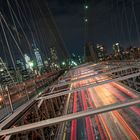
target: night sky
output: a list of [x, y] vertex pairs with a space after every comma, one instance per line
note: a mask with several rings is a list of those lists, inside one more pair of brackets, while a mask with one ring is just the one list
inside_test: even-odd
[[[129, 46], [130, 45], [129, 40], [127, 25], [126, 18], [124, 13], [123, 2], [125, 1], [126, 5], [126, 11], [129, 24], [130, 32], [130, 36], [132, 40], [132, 45], [136, 45], [138, 48], [138, 36], [136, 31], [136, 27], [134, 19], [134, 17], [132, 17], [132, 9], [131, 4], [132, 0], [91, 0], [88, 5], [89, 5], [89, 12], [88, 16], [89, 20], [89, 41], [93, 41], [95, 45], [96, 43], [103, 44], [105, 45], [109, 52], [112, 51], [112, 44], [116, 42], [120, 42], [123, 47], [125, 48]], [[84, 38], [84, 1], [82, 0], [49, 0], [49, 4], [60, 31], [64, 39], [68, 49], [71, 52], [80, 53], [78, 54], [83, 54]], [[134, 6], [137, 20], [139, 28], [140, 28], [140, 1], [138, 0], [134, 0]]]
[[[107, 48], [108, 52], [112, 52], [112, 44], [118, 42], [125, 48], [129, 47], [131, 45], [139, 47], [140, 39], [139, 33], [140, 23], [140, 11], [139, 13], [140, 5], [140, 0], [88, 0], [88, 4], [89, 8], [86, 15], [89, 21], [88, 24], [88, 37], [87, 41], [92, 41], [96, 45], [97, 43], [102, 44]], [[64, 41], [66, 47], [70, 54], [73, 53], [78, 54], [82, 56], [84, 51], [85, 39], [85, 25], [84, 21], [85, 15], [84, 4], [84, 0], [48, 0], [48, 4], [51, 11], [55, 20], [60, 34]], [[46, 17], [40, 16], [36, 16], [38, 12], [35, 8], [36, 21], [32, 20], [29, 14], [29, 11], [25, 3], [25, 9], [24, 14], [26, 15], [28, 22], [33, 29], [33, 22], [36, 22], [40, 27], [40, 32], [42, 31], [46, 32], [46, 26], [44, 21]], [[5, 0], [1, 0], [0, 7], [1, 10], [9, 25], [13, 28], [9, 12], [8, 13], [6, 2]], [[30, 36], [29, 30], [24, 22], [23, 27], [30, 41]], [[45, 9], [44, 5], [43, 0], [34, 0], [39, 2], [40, 7]], [[18, 13], [13, 0], [9, 0], [12, 5], [14, 9], [16, 14]], [[34, 2], [31, 0], [27, 0], [26, 3], [34, 7]], [[134, 14], [132, 10], [132, 1], [134, 1], [134, 10], [136, 14], [136, 19], [134, 18]], [[28, 48], [24, 47], [28, 45], [25, 42], [23, 48], [24, 54]], [[37, 40], [37, 36], [35, 36], [36, 42], [40, 42]], [[125, 1], [126, 9], [124, 7], [124, 3]], [[22, 3], [18, 0], [19, 4], [23, 4]], [[138, 30], [136, 30], [136, 23], [137, 25]], [[14, 50], [15, 55], [18, 53]], [[35, 33], [34, 28], [32, 33]], [[45, 51], [41, 48], [43, 53]], [[47, 40], [45, 43], [48, 44]], [[23, 36], [21, 33], [21, 38]]]

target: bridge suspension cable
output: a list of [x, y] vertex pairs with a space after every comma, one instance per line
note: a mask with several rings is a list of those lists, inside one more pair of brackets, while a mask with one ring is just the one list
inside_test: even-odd
[[10, 56], [14, 69], [16, 72], [16, 67], [13, 55], [12, 54], [9, 43], [7, 37], [5, 30], [3, 25], [2, 18], [3, 17], [1, 11], [0, 13], [0, 22], [1, 26], [4, 36], [6, 42], [6, 46], [7, 45]]

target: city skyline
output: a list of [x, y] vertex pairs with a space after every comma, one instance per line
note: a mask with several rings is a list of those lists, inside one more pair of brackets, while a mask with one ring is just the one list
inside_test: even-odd
[[[129, 47], [130, 45], [138, 47], [140, 46], [139, 38], [136, 27], [134, 17], [132, 17], [134, 13], [133, 14], [132, 7], [132, 2], [134, 2], [134, 9], [136, 16], [137, 21], [138, 29], [140, 29], [139, 24], [140, 26], [139, 9], [140, 5], [139, 0], [115, 0], [117, 1], [109, 0], [88, 0], [87, 3], [89, 11], [87, 15], [89, 19], [90, 36], [88, 41], [92, 41], [96, 44], [102, 44], [106, 46], [110, 53], [111, 51], [112, 53], [112, 45], [117, 42], [118, 42], [125, 48]], [[55, 19], [60, 28], [62, 35], [65, 39], [67, 44], [70, 51], [72, 51], [73, 50], [69, 48], [74, 48], [75, 53], [76, 52], [80, 52], [80, 54], [83, 54], [84, 40], [84, 18], [85, 13], [84, 8], [85, 3], [79, 0], [77, 1], [68, 0], [68, 1], [61, 0], [61, 2], [60, 2], [56, 0], [53, 1], [49, 0], [50, 8], [51, 9]], [[131, 45], [129, 42], [128, 28], [127, 26], [129, 26], [130, 30], [130, 39], [131, 37], [133, 43]], [[123, 3], [124, 1], [126, 4], [126, 11], [123, 4]], [[128, 20], [128, 25], [127, 25], [127, 21], [125, 13], [126, 12]], [[121, 28], [123, 28], [123, 32], [122, 30]]]
[[[97, 1], [90, 1], [87, 3], [88, 7], [87, 17], [89, 21], [88, 25], [90, 29], [89, 33], [89, 37], [88, 41], [92, 41], [95, 45], [98, 44], [102, 44], [107, 47], [108, 51], [111, 52], [112, 50], [112, 45], [118, 41], [124, 48], [128, 48], [130, 45], [139, 47], [139, 39], [135, 23], [134, 15], [131, 2], [134, 2], [134, 11], [136, 16], [137, 24], [138, 26], [140, 22], [138, 9], [139, 9], [139, 0], [129, 0], [125, 1], [126, 11], [123, 5], [124, 0], [118, 0], [115, 2], [108, 0], [107, 1], [103, 0]], [[80, 0], [75, 2], [73, 1], [59, 1], [55, 0], [53, 1], [48, 1], [48, 4], [56, 22], [59, 29], [60, 34], [63, 39], [65, 44], [65, 48], [71, 53], [69, 54], [75, 53], [82, 56], [84, 53], [84, 49], [83, 49], [85, 44], [84, 39], [85, 34], [84, 31], [84, 23], [85, 13], [84, 4]], [[32, 30], [33, 32], [30, 32], [29, 26], [32, 26], [34, 21], [31, 17], [31, 21], [27, 21], [29, 25], [27, 23], [23, 17], [23, 21], [25, 24], [24, 28], [26, 32], [28, 37], [33, 33], [34, 39], [36, 40], [32, 40], [32, 38], [28, 38], [31, 44], [35, 42], [39, 47], [44, 56], [48, 49], [44, 48], [38, 41], [40, 40], [36, 36], [33, 27]], [[2, 0], [1, 3], [2, 14], [4, 14], [4, 18], [6, 16], [10, 17], [10, 13], [9, 14], [7, 3]], [[20, 30], [19, 34], [22, 41], [21, 48], [25, 42], [27, 47], [29, 45], [23, 37], [23, 34]], [[11, 18], [7, 19], [8, 24], [11, 24], [11, 28], [16, 31]], [[27, 10], [30, 5], [30, 0], [29, 3], [25, 3], [24, 6]], [[30, 53], [29, 48], [25, 47], [25, 53]], [[42, 16], [37, 18], [42, 22], [45, 17]], [[42, 29], [44, 29], [47, 27], [43, 24], [39, 23]], [[126, 26], [123, 24], [127, 22], [127, 17], [128, 19], [128, 25]], [[24, 10], [23, 13], [27, 16], [27, 14]], [[129, 37], [128, 29], [131, 32]], [[133, 43], [130, 44], [130, 37]], [[20, 14], [15, 10], [15, 14]], [[48, 48], [52, 46], [46, 44]], [[14, 4], [9, 1], [12, 6]], [[30, 6], [34, 7], [37, 5], [32, 5]], [[18, 2], [20, 3], [22, 9], [22, 3]], [[40, 5], [42, 8], [43, 6], [41, 3]], [[114, 28], [113, 29], [112, 24], [114, 24]], [[19, 28], [19, 25], [15, 25]], [[138, 27], [138, 33], [139, 31], [139, 25]], [[17, 54], [19, 57], [19, 51]], [[108, 40], [108, 35], [110, 37]], [[122, 31], [122, 27], [123, 29], [123, 34]], [[101, 28], [103, 24], [103, 28]], [[4, 55], [2, 52], [2, 56]], [[88, 13], [93, 13], [91, 14]]]

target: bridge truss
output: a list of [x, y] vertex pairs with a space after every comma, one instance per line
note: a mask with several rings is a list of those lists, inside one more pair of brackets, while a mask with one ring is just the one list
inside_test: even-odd
[[[60, 127], [62, 123], [71, 120], [87, 116], [94, 115], [126, 107], [138, 104], [140, 103], [140, 99], [138, 90], [138, 86], [139, 82], [138, 82], [140, 74], [140, 67], [139, 62], [134, 62], [136, 61], [131, 62], [129, 61], [119, 62], [107, 62], [96, 64], [89, 64], [85, 65], [72, 69], [64, 76], [59, 78], [58, 82], [48, 87], [42, 93], [37, 96], [27, 104], [22, 107], [18, 114], [14, 114], [11, 116], [1, 124], [1, 128], [0, 135], [4, 138], [9, 138], [18, 139], [19, 137], [22, 139], [26, 139], [31, 135], [33, 140], [36, 138], [45, 140], [45, 138], [52, 139], [60, 132]], [[127, 81], [130, 85], [129, 81], [133, 81], [134, 86], [130, 86], [135, 89], [130, 89], [136, 96], [136, 98], [121, 102], [122, 103], [113, 104], [108, 106], [104, 106], [100, 108], [93, 109], [89, 109], [86, 111], [82, 111], [80, 112], [67, 114], [67, 108], [69, 104], [70, 100], [70, 96], [76, 92], [85, 89], [113, 82], [117, 82], [120, 81], [122, 82]], [[70, 85], [76, 82], [82, 81], [86, 79], [90, 79], [90, 78], [94, 79], [92, 83], [84, 84], [78, 88], [71, 88]], [[104, 79], [100, 80], [96, 78], [98, 76], [104, 76]], [[83, 69], [82, 73], [78, 73], [78, 69]], [[85, 66], [88, 70], [84, 71]], [[95, 73], [92, 73], [94, 69]], [[76, 76], [74, 73], [75, 70]]]

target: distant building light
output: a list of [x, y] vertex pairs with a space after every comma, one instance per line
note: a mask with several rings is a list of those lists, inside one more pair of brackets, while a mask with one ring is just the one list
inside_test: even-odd
[[85, 22], [88, 22], [88, 20], [89, 19], [85, 18]]
[[2, 68], [1, 67], [0, 72], [3, 72], [5, 70]]
[[83, 6], [86, 8], [84, 9], [88, 9], [89, 8], [88, 5]]
[[116, 46], [120, 45], [118, 44], [120, 43], [116, 43]]
[[72, 61], [71, 65], [76, 66], [77, 66], [77, 63], [74, 61]]
[[28, 63], [31, 69], [33, 68], [34, 64], [31, 60], [29, 63]]
[[38, 48], [36, 48], [35, 47], [34, 52], [36, 59], [37, 66], [40, 68], [43, 67], [43, 63], [42, 58], [40, 52]]
[[67, 63], [63, 62], [62, 61], [62, 65], [65, 65]]

